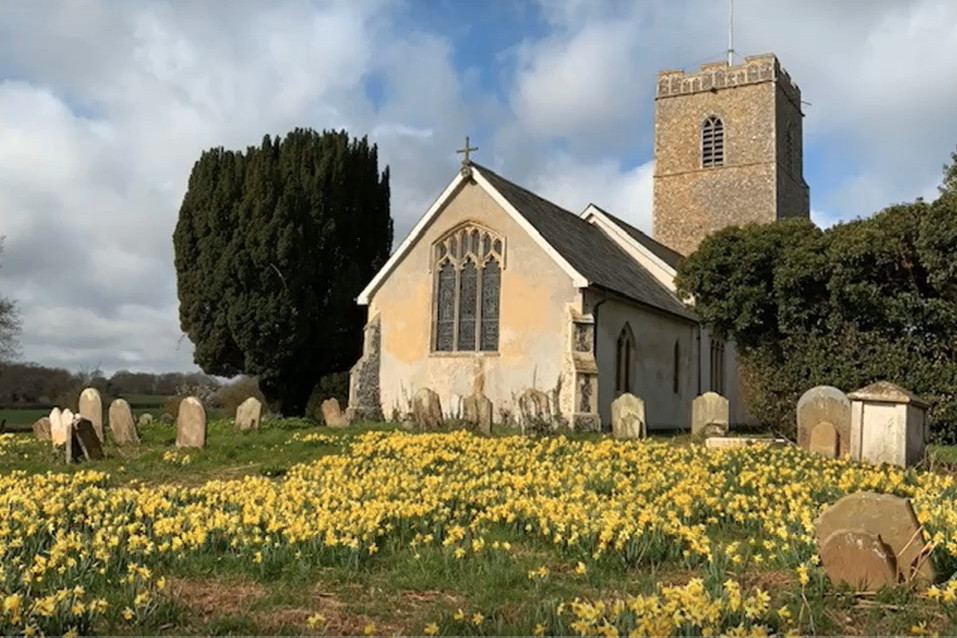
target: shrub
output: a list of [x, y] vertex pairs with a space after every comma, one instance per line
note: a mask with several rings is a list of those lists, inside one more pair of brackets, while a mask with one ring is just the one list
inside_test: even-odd
[[251, 397], [255, 398], [265, 405], [265, 399], [259, 387], [258, 380], [252, 377], [242, 376], [236, 380], [221, 387], [211, 398], [211, 404], [221, 409], [226, 416], [234, 415], [240, 404]]

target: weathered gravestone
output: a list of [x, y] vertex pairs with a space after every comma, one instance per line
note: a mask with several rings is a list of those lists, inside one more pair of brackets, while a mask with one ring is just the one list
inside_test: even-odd
[[51, 440], [51, 421], [49, 417], [42, 417], [33, 423], [32, 428], [34, 435], [37, 440]]
[[201, 402], [196, 397], [186, 397], [180, 403], [178, 416], [176, 420], [176, 447], [206, 447], [207, 423], [205, 410]]
[[240, 431], [248, 431], [254, 429], [258, 429], [261, 417], [262, 405], [260, 401], [254, 397], [249, 397], [239, 405], [236, 412], [235, 419], [236, 425]]
[[90, 421], [95, 431], [101, 442], [104, 440], [103, 417], [103, 408], [101, 395], [97, 389], [93, 388], [86, 388], [81, 393], [79, 399], [79, 415]]
[[547, 394], [534, 388], [527, 388], [518, 399], [519, 413], [519, 423], [522, 434], [527, 430], [554, 429], [553, 417], [549, 398]]
[[851, 402], [851, 421], [849, 450], [851, 458], [876, 464], [886, 463], [903, 467], [914, 465], [924, 458], [929, 435], [926, 413], [929, 404], [913, 394], [890, 382], [880, 381], [847, 395]]
[[[849, 451], [851, 419], [851, 405], [847, 396], [840, 389], [830, 386], [816, 386], [805, 392], [798, 400], [796, 413], [798, 444], [801, 448], [834, 458], [846, 455]], [[812, 438], [814, 446], [812, 450]]]
[[450, 395], [449, 411], [448, 415], [450, 419], [455, 420], [463, 417], [463, 396], [453, 393]]
[[695, 398], [692, 402], [692, 436], [696, 438], [707, 438], [711, 436], [722, 436], [727, 433], [729, 425], [729, 403], [726, 398], [717, 393], [709, 391]]
[[63, 445], [66, 441], [68, 433], [62, 417], [62, 413], [60, 409], [56, 407], [51, 410], [49, 417], [51, 432], [51, 439], [52, 445], [56, 446]]
[[823, 542], [820, 549], [821, 565], [831, 581], [835, 585], [848, 584], [858, 592], [876, 592], [884, 586], [895, 586], [898, 582], [898, 574], [893, 550], [876, 535], [863, 530], [839, 529], [830, 534]]
[[69, 434], [66, 447], [66, 461], [70, 463], [80, 459], [97, 460], [104, 457], [100, 440], [90, 420], [77, 415], [69, 426]]
[[140, 441], [134, 422], [131, 409], [129, 403], [125, 400], [120, 398], [113, 401], [110, 406], [108, 414], [109, 418], [109, 426], [113, 436], [114, 441], [119, 445], [138, 444]]
[[321, 405], [321, 411], [323, 416], [323, 420], [328, 427], [335, 428], [345, 428], [348, 424], [348, 420], [342, 412], [338, 400], [333, 397], [323, 401]]
[[142, 413], [137, 420], [137, 425], [142, 426], [152, 424], [154, 420], [152, 414], [148, 413]]
[[442, 413], [440, 400], [438, 394], [429, 388], [420, 388], [414, 396], [413, 401], [412, 417], [415, 424], [424, 429], [437, 429], [442, 425], [444, 421]]
[[859, 492], [845, 496], [823, 511], [815, 522], [817, 540], [822, 547], [831, 535], [840, 530], [861, 531], [878, 538], [890, 548], [898, 575], [903, 581], [918, 580], [932, 583], [936, 576], [931, 557], [926, 555], [925, 544], [917, 517], [908, 499], [892, 495], [869, 492]]
[[493, 404], [489, 398], [480, 393], [475, 393], [465, 398], [462, 403], [462, 408], [463, 420], [473, 429], [487, 435], [491, 434], [493, 417]]
[[613, 436], [617, 439], [638, 439], [647, 437], [645, 417], [645, 405], [642, 399], [630, 393], [624, 393], [611, 403], [611, 419]]

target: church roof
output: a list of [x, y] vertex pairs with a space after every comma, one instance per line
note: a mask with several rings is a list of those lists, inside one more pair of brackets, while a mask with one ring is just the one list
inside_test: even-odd
[[637, 228], [594, 204], [590, 204], [611, 220], [638, 242], [653, 253], [660, 259], [673, 269], [677, 269], [678, 266], [684, 258], [681, 254], [659, 242]]
[[[656, 309], [694, 321], [699, 320], [694, 312], [596, 226], [478, 164], [472, 163], [473, 167], [535, 228], [545, 241], [594, 286], [605, 289]], [[664, 247], [642, 233], [641, 234], [660, 249]]]

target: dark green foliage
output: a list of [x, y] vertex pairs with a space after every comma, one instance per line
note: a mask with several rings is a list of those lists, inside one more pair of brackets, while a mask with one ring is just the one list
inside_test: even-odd
[[743, 394], [752, 413], [766, 424], [794, 433], [794, 408], [802, 392], [817, 384], [829, 384], [848, 392], [880, 379], [892, 381], [932, 401], [932, 436], [938, 441], [957, 442], [957, 258], [957, 163], [947, 168], [940, 197], [932, 203], [921, 201], [891, 206], [870, 218], [843, 223], [822, 231], [806, 220], [783, 220], [773, 224], [725, 228], [706, 239], [680, 267], [676, 283], [682, 295], [692, 295], [704, 323], [733, 338], [738, 343]]
[[321, 378], [312, 391], [308, 400], [305, 416], [319, 423], [323, 422], [321, 407], [322, 402], [330, 398], [336, 398], [342, 411], [348, 406], [350, 380], [348, 372], [339, 372], [326, 375]]
[[379, 172], [376, 146], [363, 139], [351, 141], [346, 133], [296, 129], [284, 138], [265, 137], [260, 147], [249, 147], [245, 153], [214, 148], [204, 153], [193, 169], [174, 235], [181, 327], [195, 345], [194, 361], [209, 374], [231, 377], [241, 373], [256, 376], [269, 404], [286, 415], [302, 415], [312, 388], [324, 374], [348, 369], [360, 355], [364, 310], [355, 303], [356, 296], [388, 258], [393, 232], [389, 208], [389, 170]]

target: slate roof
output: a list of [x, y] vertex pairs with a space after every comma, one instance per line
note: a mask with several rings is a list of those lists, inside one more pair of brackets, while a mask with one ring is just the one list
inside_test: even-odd
[[473, 163], [473, 167], [479, 171], [488, 181], [542, 236], [568, 263], [594, 286], [606, 289], [640, 303], [692, 321], [698, 321], [697, 316], [668, 289], [597, 227], [574, 214], [509, 181], [483, 166]]
[[676, 269], [680, 263], [684, 258], [681, 254], [655, 240], [650, 236], [633, 226], [623, 220], [592, 204], [597, 209], [628, 233], [634, 239], [645, 247], [671, 267]]

